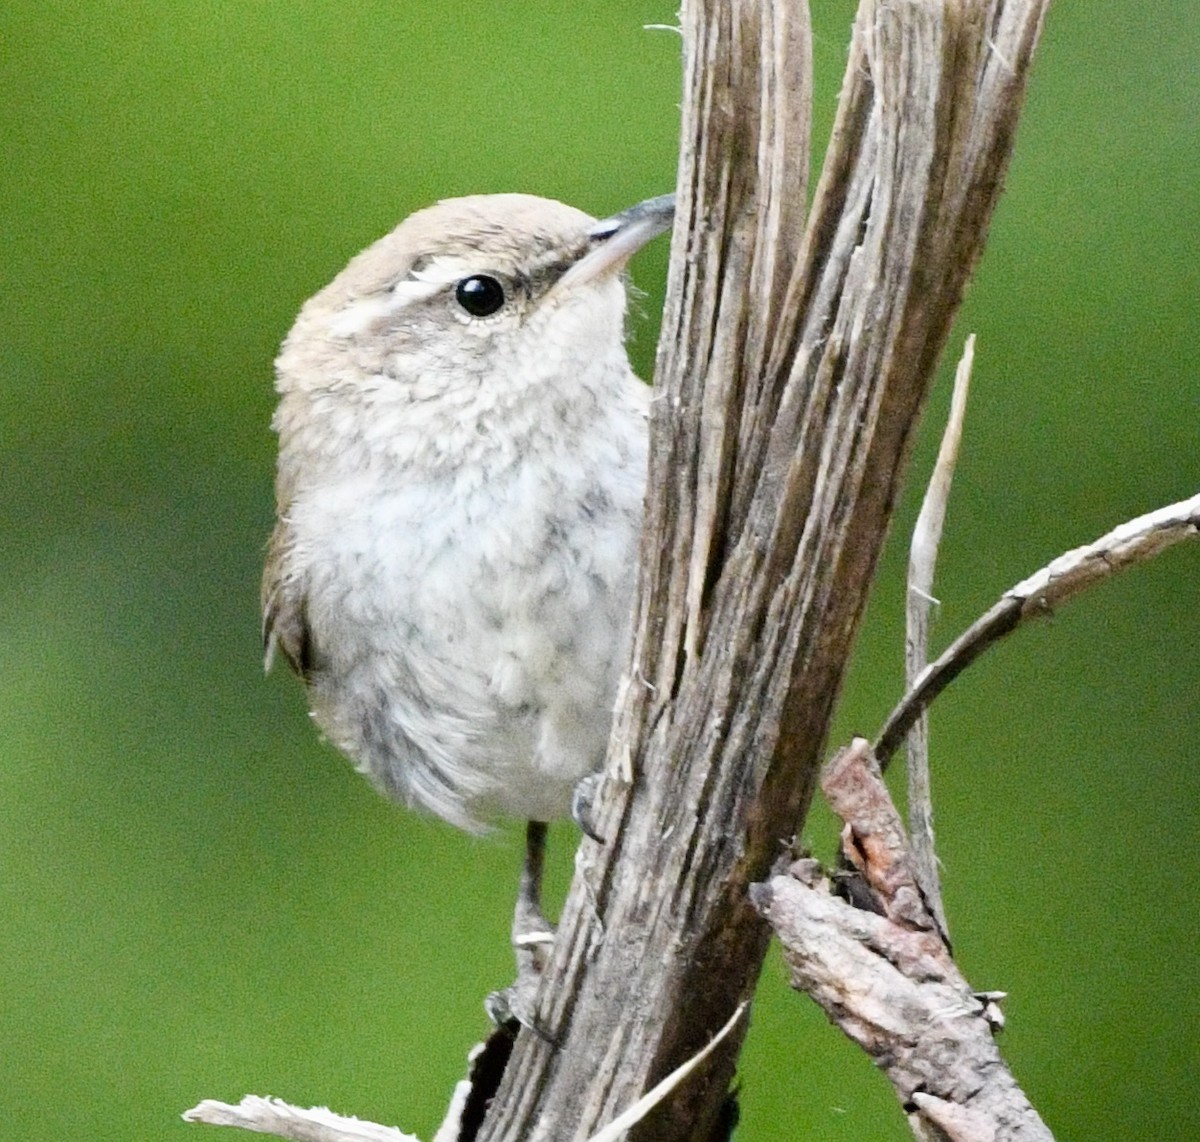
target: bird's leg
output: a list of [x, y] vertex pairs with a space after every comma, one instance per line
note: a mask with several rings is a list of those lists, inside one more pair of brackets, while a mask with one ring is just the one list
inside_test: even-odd
[[538, 978], [545, 965], [547, 950], [553, 943], [554, 931], [541, 910], [541, 892], [547, 829], [546, 822], [529, 821], [527, 825], [525, 854], [512, 928], [512, 941], [518, 966], [518, 985], [528, 975]]
[[538, 1031], [533, 1019], [534, 999], [554, 938], [554, 931], [542, 912], [540, 901], [547, 829], [546, 823], [530, 820], [527, 824], [525, 854], [512, 926], [512, 940], [517, 966], [517, 978], [511, 986], [488, 997], [485, 1006], [493, 1021], [500, 1025], [514, 1021]]

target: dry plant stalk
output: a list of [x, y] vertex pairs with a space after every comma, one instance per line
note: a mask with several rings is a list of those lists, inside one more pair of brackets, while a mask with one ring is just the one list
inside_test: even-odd
[[[685, 98], [677, 218], [652, 425], [652, 462], [633, 668], [620, 705], [597, 822], [605, 847], [585, 839], [540, 998], [539, 1021], [555, 1041], [522, 1032], [480, 1137], [490, 1142], [587, 1136], [698, 1049], [754, 989], [770, 931], [747, 900], [806, 811], [832, 711], [908, 454], [911, 434], [969, 274], [977, 261], [1008, 157], [1046, 0], [864, 3], [858, 15], [835, 133], [799, 254], [808, 112], [808, 24], [800, 5], [781, 2], [684, 4]], [[629, 1134], [638, 1140], [716, 1138], [740, 1037], [736, 1032], [686, 1090]]]
[[[955, 375], [952, 404], [935, 463], [912, 536], [907, 581], [905, 667], [906, 686], [911, 687], [928, 663], [930, 617], [936, 602], [933, 592], [937, 556], [959, 449], [974, 358], [975, 334], [968, 336]], [[914, 723], [907, 736], [907, 803], [914, 873], [943, 935], [948, 935], [935, 848], [932, 793], [930, 778], [927, 718], [923, 713]]]

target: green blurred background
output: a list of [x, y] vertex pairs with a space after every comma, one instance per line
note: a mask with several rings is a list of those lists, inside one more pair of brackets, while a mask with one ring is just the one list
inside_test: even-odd
[[[277, 0], [273, 3], [9, 0], [0, 14], [3, 229], [0, 534], [0, 1135], [28, 1140], [200, 1138], [177, 1115], [201, 1098], [270, 1093], [402, 1125], [428, 1139], [483, 1023], [481, 996], [508, 978], [507, 926], [520, 845], [515, 834], [476, 840], [384, 804], [315, 736], [290, 678], [261, 678], [256, 585], [272, 509], [271, 360], [299, 305], [360, 249], [414, 208], [455, 193], [524, 189], [604, 213], [674, 185], [680, 49], [667, 0], [511, 5]], [[1196, 950], [1200, 781], [1193, 748], [1200, 723], [1196, 545], [1127, 575], [998, 650], [957, 683], [934, 709], [934, 767], [949, 912], [962, 964], [975, 986], [1010, 991], [1005, 1049], [1018, 1077], [1060, 1138], [1194, 1138], [1200, 1015]], [[992, 241], [950, 348], [979, 332], [974, 393], [944, 547], [938, 640], [944, 643], [1008, 586], [1062, 550], [1198, 488], [1197, 208], [1200, 23], [1192, 1], [1064, 0], [1051, 13]], [[743, 1062], [744, 1140], [909, 1138], [884, 1080], [786, 983], [773, 955]], [[903, 544], [892, 542], [876, 589], [836, 733], [873, 732], [900, 691]], [[852, 4], [815, 0], [818, 136], [828, 130], [844, 61]], [[633, 345], [643, 374], [651, 361], [667, 251], [662, 242], [634, 266], [647, 295]], [[914, 464], [923, 478], [947, 400], [945, 368]], [[555, 891], [570, 873], [568, 829], [558, 830]], [[833, 825], [816, 813], [807, 837], [828, 854]]]

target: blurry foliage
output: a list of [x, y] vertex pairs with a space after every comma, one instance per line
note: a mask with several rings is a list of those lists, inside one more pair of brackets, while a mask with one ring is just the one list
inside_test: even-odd
[[[0, 672], [0, 1104], [6, 1137], [198, 1138], [176, 1115], [201, 1097], [272, 1093], [431, 1132], [482, 1022], [481, 996], [508, 978], [507, 922], [519, 852], [515, 834], [475, 840], [382, 803], [313, 733], [296, 686], [260, 676], [256, 580], [272, 508], [271, 359], [298, 306], [363, 246], [429, 200], [466, 192], [526, 189], [604, 213], [673, 185], [680, 47], [669, 3], [486, 5], [358, 3], [8, 2], [0, 16], [2, 250]], [[1194, 986], [1200, 780], [1191, 749], [1200, 718], [1196, 607], [1200, 551], [1185, 548], [1085, 599], [976, 666], [933, 711], [935, 787], [950, 914], [964, 966], [976, 986], [1010, 990], [1007, 1054], [1034, 1101], [1063, 1138], [1163, 1139], [1194, 1130], [1200, 992]], [[949, 638], [1011, 582], [1125, 517], [1194, 492], [1197, 486], [1197, 185], [1200, 28], [1192, 3], [1062, 2], [1052, 10], [1004, 200], [952, 348], [972, 329], [980, 335], [972, 408], [944, 546], [938, 638]], [[801, 1000], [789, 997], [772, 958], [743, 1067], [744, 1139], [907, 1139], [883, 1080]], [[837, 731], [873, 731], [900, 688], [903, 543], [911, 501], [884, 562]], [[832, 117], [853, 5], [815, 0], [818, 140]], [[634, 266], [646, 295], [632, 341], [641, 372], [650, 372], [666, 255], [663, 242]], [[926, 472], [948, 392], [936, 393], [913, 471]], [[805, 833], [819, 852], [832, 848], [829, 818], [818, 810]], [[570, 829], [557, 829], [558, 891], [570, 873]]]

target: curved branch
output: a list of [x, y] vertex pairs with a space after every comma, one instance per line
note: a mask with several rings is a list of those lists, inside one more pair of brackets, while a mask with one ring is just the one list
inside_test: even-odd
[[1092, 543], [1067, 552], [1007, 591], [993, 606], [950, 645], [935, 662], [926, 668], [886, 721], [873, 749], [883, 768], [921, 714], [957, 675], [992, 645], [1031, 618], [1044, 616], [1079, 594], [1131, 566], [1147, 561], [1173, 545], [1200, 534], [1200, 494], [1125, 522]]

